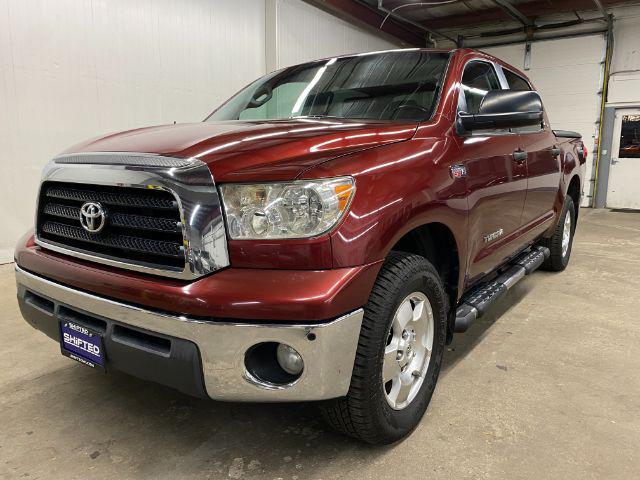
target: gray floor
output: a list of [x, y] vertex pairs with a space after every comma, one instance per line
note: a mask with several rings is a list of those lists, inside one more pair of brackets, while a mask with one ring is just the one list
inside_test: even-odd
[[638, 478], [640, 470], [640, 321], [636, 318], [640, 301], [640, 213], [582, 210], [571, 266], [562, 274], [537, 273], [518, 284], [494, 310], [466, 334], [458, 335], [446, 354], [445, 365], [429, 411], [414, 434], [403, 443], [387, 448], [368, 448], [331, 432], [317, 419], [312, 405], [252, 405], [224, 404], [189, 398], [174, 391], [118, 374], [104, 376], [61, 356], [57, 345], [23, 323], [14, 300], [15, 291], [11, 264], [0, 267], [0, 478], [162, 478], [369, 479], [412, 478]]

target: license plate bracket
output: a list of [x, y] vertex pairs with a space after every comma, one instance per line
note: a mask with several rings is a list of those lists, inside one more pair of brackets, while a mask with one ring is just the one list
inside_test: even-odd
[[65, 356], [93, 368], [105, 370], [105, 356], [102, 335], [98, 332], [72, 321], [66, 320], [60, 320], [60, 341], [61, 353]]

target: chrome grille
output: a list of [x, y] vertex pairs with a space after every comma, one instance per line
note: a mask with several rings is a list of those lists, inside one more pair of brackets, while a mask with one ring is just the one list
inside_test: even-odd
[[226, 236], [219, 194], [208, 166], [196, 158], [177, 158], [133, 152], [94, 152], [62, 155], [53, 159], [44, 169], [37, 212], [35, 241], [40, 247], [85, 260], [115, 267], [190, 281], [229, 266]]
[[[158, 267], [183, 268], [185, 263], [185, 252], [182, 226], [178, 204], [172, 194], [165, 190], [45, 182], [41, 189], [38, 219], [38, 234], [40, 239], [62, 246], [116, 258], [122, 261], [131, 261], [140, 262]], [[84, 202], [98, 202], [105, 208], [106, 224], [103, 230], [98, 233], [89, 233], [80, 224], [80, 209]]]
[[113, 191], [103, 191], [92, 189], [83, 189], [79, 188], [75, 185], [71, 186], [58, 186], [54, 185], [47, 188], [46, 194], [48, 197], [66, 200], [79, 201], [96, 201], [108, 204], [127, 207], [143, 207], [169, 209], [177, 209], [177, 203], [170, 194], [161, 198], [153, 197], [149, 197], [147, 193], [143, 194], [137, 193], [129, 193], [120, 188]]
[[[115, 213], [110, 216], [110, 223], [115, 226], [146, 230], [154, 230], [166, 232], [182, 232], [182, 223], [168, 218], [158, 218], [146, 216], [120, 213]], [[44, 208], [44, 213], [55, 217], [61, 217], [76, 220], [80, 218], [80, 208], [74, 206], [62, 205], [55, 203], [47, 203]]]

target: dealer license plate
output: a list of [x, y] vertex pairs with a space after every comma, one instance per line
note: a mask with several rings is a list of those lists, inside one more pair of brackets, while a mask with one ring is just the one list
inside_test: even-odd
[[71, 321], [64, 320], [60, 322], [60, 336], [61, 350], [62, 354], [79, 362], [93, 368], [104, 368], [104, 353], [102, 337], [99, 333]]

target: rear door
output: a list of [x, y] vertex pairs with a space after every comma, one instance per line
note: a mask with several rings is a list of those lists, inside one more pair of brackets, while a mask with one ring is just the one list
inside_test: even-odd
[[[519, 135], [506, 130], [483, 130], [459, 136], [462, 162], [466, 170], [469, 215], [468, 260], [468, 281], [472, 283], [504, 262], [514, 252], [514, 242], [518, 236], [526, 193], [526, 161], [514, 159], [514, 153], [519, 151]], [[502, 88], [494, 65], [490, 62], [474, 60], [466, 64], [462, 79], [458, 110], [477, 114], [480, 103], [488, 91]]]
[[640, 185], [640, 109], [622, 109], [616, 111], [608, 186], [606, 201], [606, 206], [610, 208], [629, 209], [640, 209], [640, 195], [638, 195], [638, 185]]
[[[546, 120], [542, 125], [535, 125], [511, 130], [519, 134], [521, 149], [527, 153], [527, 193], [522, 215], [523, 233], [523, 241], [532, 240], [543, 231], [553, 217], [559, 189], [560, 177], [560, 151], [557, 145], [557, 140]], [[509, 88], [513, 90], [532, 90], [528, 81], [504, 67], [503, 72]]]

